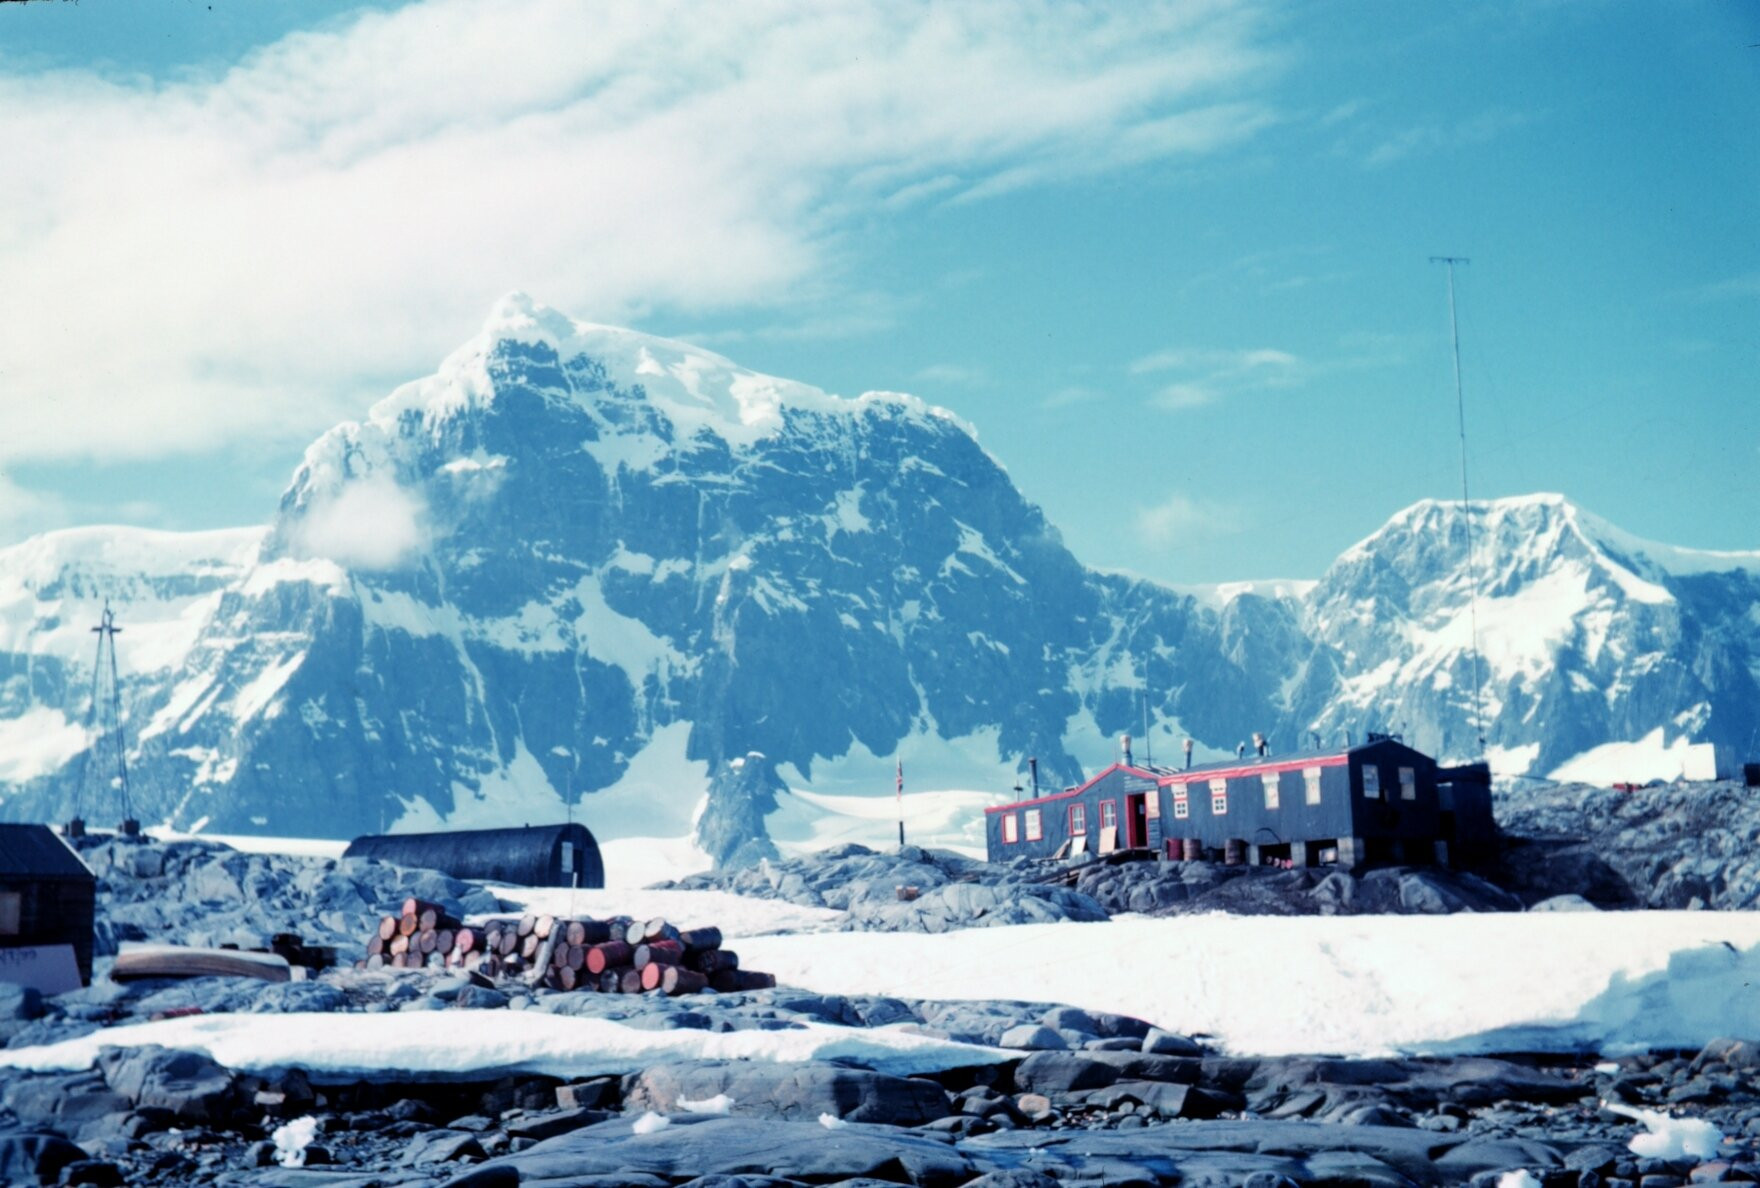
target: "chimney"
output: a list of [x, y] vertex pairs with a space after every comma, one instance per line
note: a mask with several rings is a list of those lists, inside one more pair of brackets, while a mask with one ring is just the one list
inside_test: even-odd
[[1266, 757], [1268, 753], [1268, 743], [1264, 733], [1255, 731], [1253, 734], [1253, 742], [1256, 754], [1260, 758]]
[[1037, 761], [1036, 757], [1029, 757], [1029, 766], [1031, 777], [1031, 786], [1033, 799], [1037, 799], [1039, 795], [1039, 788], [1037, 766]]
[[1184, 759], [1184, 767], [1189, 770], [1192, 765], [1194, 743], [1192, 739], [1188, 737], [1184, 741], [1183, 745]]
[[1133, 763], [1131, 743], [1131, 736], [1127, 733], [1120, 736], [1121, 761], [1125, 765], [1130, 767]]
[[1246, 750], [1246, 742], [1238, 742], [1236, 750], [1237, 759], [1243, 758]]

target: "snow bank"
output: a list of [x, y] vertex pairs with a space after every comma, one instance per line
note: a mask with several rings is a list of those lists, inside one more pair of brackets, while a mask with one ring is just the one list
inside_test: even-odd
[[1633, 912], [1629, 913], [1462, 914], [1444, 917], [1124, 917], [1106, 923], [1026, 925], [934, 935], [868, 933], [744, 939], [738, 947], [744, 964], [776, 973], [780, 982], [826, 993], [892, 994], [906, 997], [1053, 1001], [1138, 1016], [1175, 1033], [1207, 1035], [1241, 1054], [1448, 1052], [1696, 1047], [1719, 1035], [1760, 1034], [1760, 1003], [1746, 987], [1760, 981], [1760, 913]]
[[681, 928], [719, 927], [727, 938], [755, 936], [784, 932], [815, 933], [838, 929], [846, 913], [832, 909], [801, 906], [786, 901], [751, 898], [721, 891], [689, 891], [616, 888], [585, 890], [491, 886], [491, 893], [526, 910], [571, 918], [583, 915], [601, 919], [620, 914], [642, 919], [661, 917]]
[[77, 1071], [92, 1067], [101, 1048], [149, 1045], [204, 1052], [228, 1068], [241, 1071], [297, 1066], [319, 1081], [351, 1081], [364, 1076], [413, 1080], [485, 1077], [517, 1072], [566, 1078], [627, 1074], [660, 1062], [694, 1060], [854, 1061], [898, 1076], [1017, 1059], [1018, 1053], [948, 1041], [889, 1028], [855, 1029], [812, 1023], [798, 1029], [717, 1033], [695, 1030], [651, 1031], [604, 1020], [519, 1011], [482, 1011], [471, 1014], [468, 1027], [455, 1028], [446, 1044], [433, 1043], [436, 1021], [431, 1011], [385, 1013], [296, 1013], [277, 1016], [218, 1014], [176, 1018], [113, 1028], [52, 1045], [0, 1051], [0, 1066], [30, 1071]]

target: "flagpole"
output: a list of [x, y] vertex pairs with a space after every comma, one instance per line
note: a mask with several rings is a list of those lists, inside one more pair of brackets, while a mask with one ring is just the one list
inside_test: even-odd
[[903, 848], [905, 844], [905, 834], [902, 804], [903, 778], [901, 758], [897, 763], [896, 780], [896, 800], [898, 819], [898, 825], [899, 847]]

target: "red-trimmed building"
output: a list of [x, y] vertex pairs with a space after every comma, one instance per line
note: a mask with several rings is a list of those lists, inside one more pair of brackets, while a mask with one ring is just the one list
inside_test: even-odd
[[1174, 859], [1199, 857], [1256, 864], [1286, 860], [1302, 866], [1337, 865], [1352, 869], [1370, 862], [1447, 863], [1473, 860], [1495, 840], [1488, 771], [1482, 763], [1449, 769], [1395, 739], [1373, 736], [1366, 743], [1338, 750], [1246, 758], [1176, 770], [1132, 762], [1127, 744], [1122, 759], [1079, 786], [1054, 794], [986, 809], [987, 850], [991, 862], [1023, 857], [1064, 857], [1126, 849], [1149, 850]]

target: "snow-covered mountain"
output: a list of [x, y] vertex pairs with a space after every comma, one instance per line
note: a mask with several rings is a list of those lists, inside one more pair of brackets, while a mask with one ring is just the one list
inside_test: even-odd
[[[1247, 584], [1187, 592], [1083, 568], [960, 420], [904, 394], [872, 393], [851, 400], [749, 371], [695, 346], [571, 320], [516, 295], [433, 374], [314, 442], [267, 529], [182, 536], [105, 528], [48, 534], [0, 554], [0, 814], [55, 819], [72, 811], [84, 751], [92, 624], [106, 596], [117, 608], [139, 816], [224, 831], [343, 836], [385, 827], [554, 820], [571, 800], [599, 833], [685, 834], [712, 783], [733, 799], [706, 816], [705, 835], [737, 842], [743, 814], [762, 814], [785, 783], [823, 795], [891, 791], [897, 757], [912, 785], [1008, 790], [1037, 756], [1043, 785], [1067, 783], [1110, 759], [1113, 736], [1152, 719], [1155, 757], [1169, 761], [1188, 733], [1204, 757], [1228, 752], [1257, 728], [1292, 749], [1312, 730], [1391, 729], [1446, 755], [1473, 751], [1458, 509], [1421, 503], [1348, 552], [1320, 582]], [[1555, 498], [1474, 505], [1485, 579], [1479, 607], [1491, 742], [1533, 767], [1658, 728], [1732, 742], [1754, 718], [1760, 562], [1639, 545]]]

